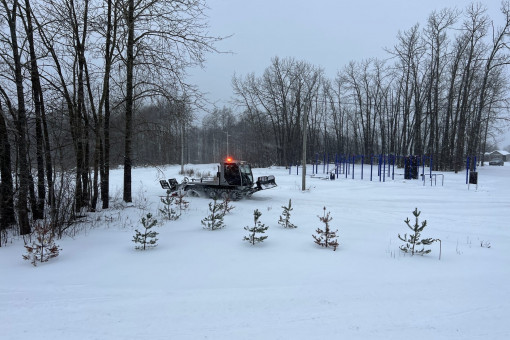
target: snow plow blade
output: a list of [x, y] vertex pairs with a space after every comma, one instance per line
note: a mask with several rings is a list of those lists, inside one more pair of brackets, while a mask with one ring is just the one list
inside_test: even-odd
[[275, 177], [272, 175], [268, 175], [270, 176], [264, 176], [258, 177], [256, 184], [259, 191], [260, 190], [261, 190], [273, 188], [277, 186], [277, 185], [275, 182]]

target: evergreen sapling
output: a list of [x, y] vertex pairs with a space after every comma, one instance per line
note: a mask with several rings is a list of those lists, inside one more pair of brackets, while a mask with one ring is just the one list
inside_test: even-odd
[[332, 219], [330, 216], [330, 212], [326, 212], [326, 207], [323, 208], [324, 212], [323, 217], [317, 216], [324, 225], [325, 226], [324, 231], [318, 227], [316, 231], [317, 235], [312, 235], [315, 241], [314, 242], [318, 245], [325, 248], [329, 247], [333, 247], [333, 250], [336, 251], [336, 249], [339, 245], [337, 240], [338, 236], [336, 234], [337, 230], [333, 232], [330, 228], [329, 223]]
[[291, 199], [289, 199], [289, 203], [288, 206], [282, 206], [283, 210], [282, 214], [279, 218], [278, 224], [279, 224], [285, 228], [297, 228], [297, 226], [291, 223], [290, 220], [290, 213], [293, 209], [291, 206]]
[[143, 233], [136, 229], [135, 234], [132, 241], [138, 244], [134, 249], [145, 250], [150, 247], [157, 247], [157, 240], [156, 236], [159, 234], [155, 231], [150, 230], [157, 224], [157, 220], [153, 219], [151, 214], [149, 212], [146, 217], [142, 217], [141, 222], [144, 229], [145, 229]]
[[179, 191], [175, 199], [175, 205], [179, 207], [179, 213], [178, 217], [180, 217], [181, 216], [183, 211], [187, 209], [189, 206], [189, 201], [187, 201], [183, 198], [186, 196], [186, 193], [182, 191]]
[[263, 234], [267, 231], [268, 227], [263, 224], [259, 221], [261, 214], [260, 212], [257, 208], [254, 212], [254, 226], [252, 227], [247, 226], [243, 228], [250, 233], [249, 235], [244, 237], [243, 240], [248, 241], [253, 245], [254, 245], [259, 242], [263, 242], [268, 236], [257, 236], [257, 234]]
[[169, 220], [176, 220], [178, 219], [180, 215], [178, 215], [176, 210], [172, 207], [174, 206], [176, 197], [171, 195], [171, 191], [167, 189], [167, 193], [166, 197], [160, 199], [163, 204], [163, 208], [158, 210], [163, 214], [163, 216]]
[[[406, 253], [411, 253], [411, 255], [417, 254], [420, 255], [424, 255], [429, 253], [432, 251], [429, 249], [425, 249], [424, 245], [425, 246], [429, 245], [436, 241], [440, 241], [439, 239], [427, 238], [420, 240], [421, 233], [427, 225], [427, 221], [425, 219], [420, 226], [419, 221], [419, 215], [422, 213], [416, 207], [412, 214], [415, 216], [415, 224], [411, 226], [409, 218], [404, 221], [408, 227], [413, 232], [408, 236], [406, 232], [403, 237], [398, 233], [398, 238], [402, 241], [407, 243], [400, 246], [400, 250]], [[416, 249], [420, 246], [422, 246], [422, 249]]]
[[205, 218], [201, 222], [205, 229], [211, 230], [215, 230], [220, 229], [224, 227], [224, 220], [223, 222], [224, 214], [222, 208], [222, 204], [217, 202], [216, 198], [213, 202], [209, 203], [209, 208], [210, 214]]
[[231, 199], [229, 195], [225, 195], [223, 198], [223, 202], [221, 204], [221, 208], [223, 212], [223, 215], [225, 215], [235, 208], [231, 203], [232, 200]]
[[46, 262], [50, 259], [58, 256], [61, 249], [54, 243], [54, 234], [52, 228], [50, 224], [37, 224], [34, 229], [34, 233], [35, 239], [31, 245], [24, 245], [27, 252], [26, 254], [22, 256], [24, 260], [29, 260], [33, 266], [37, 266], [37, 262]]

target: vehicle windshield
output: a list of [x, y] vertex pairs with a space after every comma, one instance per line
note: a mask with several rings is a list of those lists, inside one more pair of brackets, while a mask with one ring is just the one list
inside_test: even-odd
[[240, 169], [242, 180], [243, 185], [252, 185], [253, 183], [253, 176], [252, 171], [250, 165], [246, 164], [241, 164], [240, 167]]

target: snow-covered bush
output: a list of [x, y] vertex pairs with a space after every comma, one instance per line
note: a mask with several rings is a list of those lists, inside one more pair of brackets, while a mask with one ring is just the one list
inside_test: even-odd
[[36, 267], [38, 262], [46, 262], [50, 259], [58, 256], [61, 250], [58, 245], [55, 244], [54, 239], [54, 234], [53, 227], [48, 223], [43, 224], [38, 224], [34, 227], [32, 236], [36, 239], [32, 241], [30, 245], [24, 245], [27, 252], [26, 254], [22, 255], [23, 259], [31, 262]]
[[261, 214], [257, 208], [254, 212], [254, 226], [252, 227], [247, 226], [243, 228], [246, 230], [250, 233], [249, 235], [244, 237], [243, 240], [248, 241], [253, 245], [258, 242], [262, 242], [269, 236], [255, 236], [258, 234], [262, 234], [266, 232], [268, 228], [268, 226], [266, 226], [259, 221]]
[[224, 214], [222, 208], [222, 203], [218, 203], [216, 199], [214, 201], [209, 203], [209, 208], [210, 214], [205, 218], [201, 222], [205, 229], [211, 230], [215, 230], [220, 229], [224, 227]]
[[291, 223], [290, 220], [290, 213], [293, 209], [291, 206], [291, 199], [289, 199], [289, 203], [288, 206], [282, 206], [283, 210], [282, 214], [279, 218], [278, 224], [282, 225], [285, 228], [297, 228], [297, 226]]
[[332, 219], [330, 216], [330, 212], [326, 212], [326, 207], [323, 207], [324, 213], [322, 217], [318, 216], [320, 220], [324, 225], [324, 231], [318, 227], [316, 231], [317, 235], [312, 235], [315, 241], [314, 242], [320, 246], [325, 248], [329, 247], [333, 247], [334, 252], [339, 245], [337, 240], [338, 236], [335, 234], [339, 230], [331, 231], [329, 223]]
[[157, 240], [156, 236], [159, 234], [155, 231], [150, 230], [157, 224], [157, 220], [152, 218], [152, 216], [149, 212], [146, 216], [141, 218], [141, 223], [145, 231], [141, 232], [137, 229], [135, 230], [135, 234], [132, 241], [136, 243], [135, 249], [146, 250], [146, 248], [153, 247], [157, 246]]

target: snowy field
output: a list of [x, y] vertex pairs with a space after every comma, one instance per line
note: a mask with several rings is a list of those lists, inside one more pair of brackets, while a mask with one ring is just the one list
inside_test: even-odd
[[[254, 177], [274, 174], [279, 187], [255, 193], [251, 199], [234, 202], [235, 209], [225, 217], [226, 228], [214, 231], [204, 230], [200, 221], [208, 215], [208, 198], [190, 198], [190, 207], [178, 221], [166, 221], [158, 215], [160, 195], [164, 194], [157, 180], [178, 176], [179, 165], [160, 168], [138, 168], [133, 170], [133, 206], [103, 211], [89, 217], [90, 223], [74, 237], [56, 241], [62, 249], [60, 256], [36, 267], [23, 260], [24, 249], [22, 239], [17, 239], [0, 249], [0, 339], [398, 339], [510, 339], [510, 162], [502, 167], [479, 167], [479, 187], [465, 185], [465, 173], [445, 173], [444, 186], [423, 185], [420, 180], [403, 180], [403, 169], [398, 169], [394, 181], [369, 181], [366, 167], [364, 181], [359, 179], [359, 168], [355, 179], [342, 177], [334, 181], [307, 177], [307, 191], [301, 192], [301, 177], [283, 168], [254, 169]], [[400, 252], [398, 235], [410, 232], [403, 221], [408, 217], [414, 222], [412, 211], [416, 208], [421, 211], [420, 221], [428, 220], [422, 236], [442, 239], [442, 253], [439, 261], [439, 243], [432, 244], [428, 255], [411, 257]], [[140, 218], [151, 211], [160, 221], [157, 247], [146, 252], [134, 250], [134, 228], [140, 228]], [[333, 218], [331, 225], [338, 233], [340, 246], [336, 251], [315, 246], [312, 236], [321, 224], [317, 215], [322, 216], [324, 205]], [[242, 228], [253, 223], [253, 209], [261, 210], [261, 222], [269, 226], [267, 241], [253, 246], [241, 240], [248, 233]], [[298, 229], [284, 229], [276, 222], [291, 197], [293, 209], [291, 219]], [[112, 171], [111, 194], [121, 198], [122, 170]], [[187, 165], [191, 169], [215, 172], [215, 165]]]

